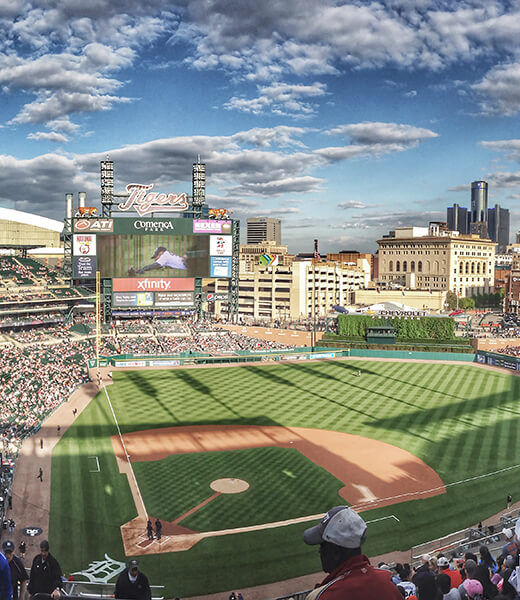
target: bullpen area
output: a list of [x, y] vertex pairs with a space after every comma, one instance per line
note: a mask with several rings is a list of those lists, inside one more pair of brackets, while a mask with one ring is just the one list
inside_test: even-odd
[[[152, 583], [165, 585], [165, 598], [184, 597], [242, 588], [319, 571], [320, 565], [316, 548], [304, 546], [301, 532], [332, 506], [347, 503], [362, 512], [369, 525], [365, 551], [369, 556], [407, 548], [475, 523], [503, 508], [507, 494], [520, 495], [518, 463], [519, 378], [475, 365], [383, 361], [341, 360], [273, 365], [244, 365], [235, 367], [114, 372], [113, 383], [100, 391], [56, 445], [52, 458], [50, 541], [64, 571], [79, 577], [95, 564], [120, 562], [135, 556]], [[147, 519], [162, 521], [162, 536], [149, 540], [146, 530]]]

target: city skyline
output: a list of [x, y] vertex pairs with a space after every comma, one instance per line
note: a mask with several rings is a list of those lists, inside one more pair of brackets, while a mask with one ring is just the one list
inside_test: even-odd
[[99, 162], [108, 154], [115, 164], [115, 190], [122, 191], [127, 183], [153, 183], [156, 191], [191, 192], [191, 165], [200, 157], [207, 170], [207, 203], [214, 208], [229, 208], [245, 230], [247, 217], [276, 217], [282, 220], [283, 243], [293, 252], [313, 252], [313, 239], [319, 239], [321, 253], [352, 249], [375, 252], [377, 239], [396, 227], [410, 225], [426, 226], [430, 220], [446, 220], [446, 208], [455, 204], [470, 207], [470, 182], [483, 179], [489, 183], [489, 206], [500, 205], [511, 210], [511, 238], [520, 227], [520, 151], [519, 114], [520, 54], [516, 42], [520, 29], [520, 6], [507, 2], [460, 2], [391, 0], [367, 3], [306, 2], [220, 3], [213, 0], [187, 2], [99, 0], [90, 4], [67, 0], [51, 8], [43, 1], [0, 0], [0, 56], [1, 108], [0, 205], [57, 219], [63, 218], [66, 192], [87, 191], [88, 204], [99, 204]]

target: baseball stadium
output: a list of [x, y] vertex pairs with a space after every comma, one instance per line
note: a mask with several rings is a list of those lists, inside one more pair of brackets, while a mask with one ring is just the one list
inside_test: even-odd
[[[337, 314], [330, 316], [330, 333], [316, 343], [316, 335], [284, 328], [257, 330], [210, 319], [202, 313], [205, 279], [228, 278], [228, 314], [237, 313], [239, 222], [226, 217], [213, 220], [201, 202], [199, 172], [190, 198], [163, 194], [145, 195], [151, 186], [128, 186], [124, 202], [114, 200], [113, 167], [106, 160], [101, 164], [102, 215], [87, 207], [82, 196], [76, 213], [68, 196], [64, 225], [11, 211], [0, 214], [13, 232], [17, 222], [31, 227], [31, 235], [12, 233], [0, 259], [1, 426], [2, 430], [2, 538], [26, 545], [26, 567], [38, 552], [41, 539], [47, 539], [62, 569], [65, 588], [71, 596], [101, 598], [112, 595], [117, 577], [133, 558], [150, 581], [153, 598], [225, 597], [240, 589], [245, 599], [303, 598], [323, 577], [317, 548], [303, 543], [303, 531], [320, 521], [332, 506], [347, 505], [362, 515], [368, 527], [363, 551], [375, 563], [417, 562], [423, 553], [462, 552], [486, 544], [496, 548], [504, 544], [501, 532], [519, 517], [520, 480], [517, 453], [520, 422], [518, 360], [515, 356], [480, 351], [455, 339], [453, 317], [395, 318], [394, 329], [416, 327], [415, 338], [432, 337], [431, 349], [357, 347], [353, 340], [367, 334], [367, 325], [388, 325], [388, 320]], [[188, 207], [190, 214], [164, 217], [166, 200], [171, 213]], [[114, 206], [136, 208], [139, 216], [116, 213]], [[62, 229], [63, 252], [57, 255], [49, 245], [59, 246]]]

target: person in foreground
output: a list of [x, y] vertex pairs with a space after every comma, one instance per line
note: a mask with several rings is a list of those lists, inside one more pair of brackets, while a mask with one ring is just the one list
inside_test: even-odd
[[121, 572], [116, 583], [114, 595], [116, 599], [137, 600], [151, 600], [151, 590], [148, 579], [145, 574], [139, 570], [139, 563], [135, 558], [128, 562], [128, 567]]
[[361, 553], [361, 545], [365, 542], [367, 526], [361, 517], [353, 510], [345, 506], [337, 506], [330, 509], [319, 524], [306, 530], [303, 537], [306, 544], [320, 546], [319, 551], [323, 570], [328, 574], [318, 587], [309, 594], [306, 600], [339, 600], [347, 597], [351, 600], [402, 600], [402, 596], [391, 580], [391, 572], [373, 567], [366, 556]]

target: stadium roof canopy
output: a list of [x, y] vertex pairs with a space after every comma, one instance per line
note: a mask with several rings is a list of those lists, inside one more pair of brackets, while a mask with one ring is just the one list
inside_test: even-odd
[[0, 220], [12, 221], [38, 227], [60, 233], [63, 231], [64, 226], [63, 222], [33, 214], [11, 209], [0, 207]]

